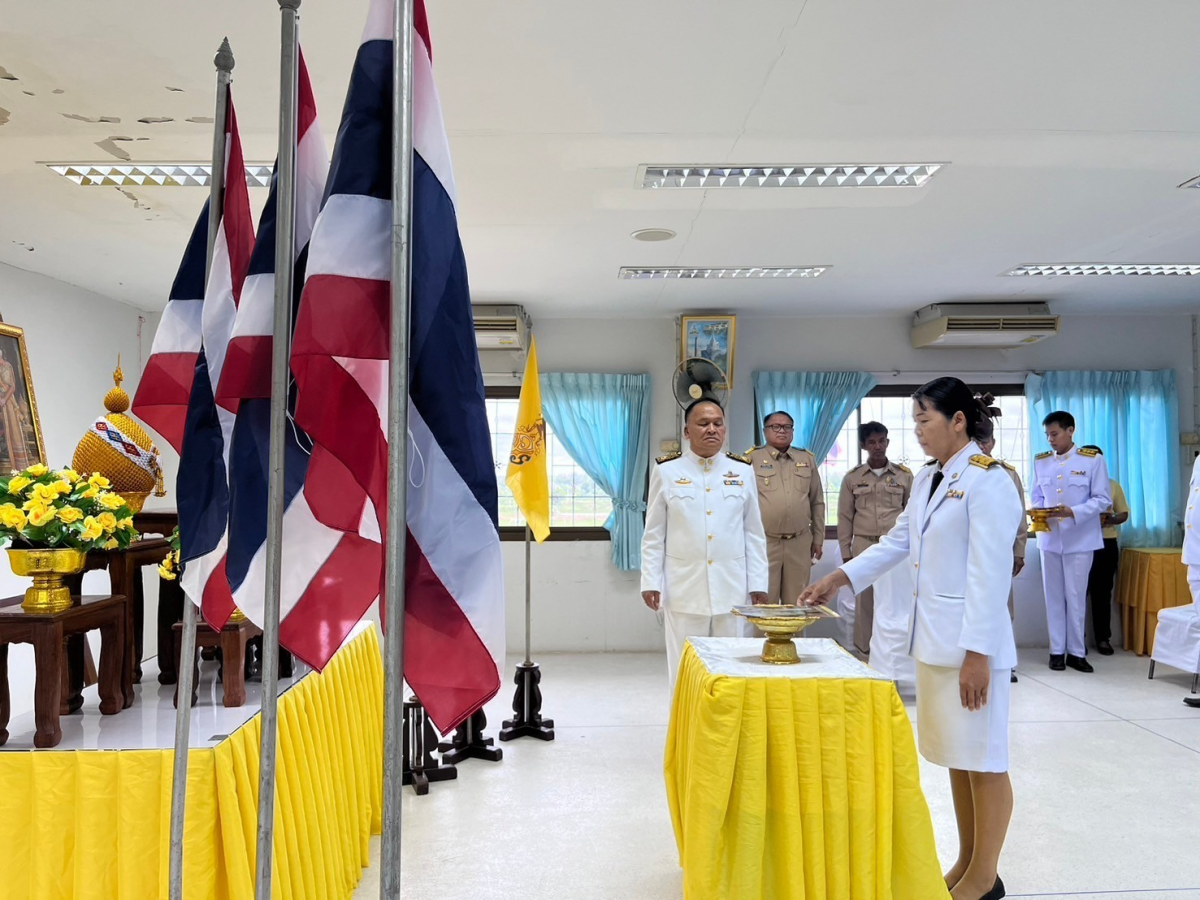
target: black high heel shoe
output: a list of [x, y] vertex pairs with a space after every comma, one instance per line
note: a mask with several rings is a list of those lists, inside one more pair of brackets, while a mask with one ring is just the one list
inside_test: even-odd
[[1000, 900], [1006, 896], [1006, 891], [1001, 878], [997, 876], [996, 881], [992, 889], [986, 894], [981, 897], [980, 900]]

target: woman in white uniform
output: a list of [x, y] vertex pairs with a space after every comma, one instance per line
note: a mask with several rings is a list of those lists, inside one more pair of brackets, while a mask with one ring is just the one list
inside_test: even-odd
[[974, 439], [985, 411], [969, 387], [956, 378], [937, 378], [913, 394], [915, 434], [922, 448], [934, 460], [916, 475], [910, 501], [889, 533], [878, 544], [803, 591], [800, 604], [826, 603], [845, 585], [858, 593], [896, 566], [905, 565], [912, 574], [914, 587], [910, 613], [908, 651], [916, 661], [918, 741], [925, 759], [948, 768], [960, 840], [958, 860], [944, 876], [954, 900], [1000, 900], [1006, 892], [996, 870], [1014, 805], [1008, 771], [1009, 672], [1018, 660], [1007, 605], [1012, 573], [1012, 538], [1025, 511], [1009, 476], [998, 462], [982, 454]]

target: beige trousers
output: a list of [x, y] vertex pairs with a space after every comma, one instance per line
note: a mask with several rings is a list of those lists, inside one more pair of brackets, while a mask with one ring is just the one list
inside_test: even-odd
[[[854, 626], [854, 645], [862, 654], [869, 654], [873, 627], [874, 597], [873, 588], [868, 587], [862, 593], [858, 594], [855, 605]], [[878, 537], [856, 536], [852, 538], [851, 551], [853, 556], [857, 557], [867, 549], [880, 541]]]
[[812, 552], [813, 536], [810, 531], [787, 539], [768, 535], [766, 539], [769, 574], [768, 602], [775, 603], [794, 604], [804, 588], [808, 586], [812, 567]]

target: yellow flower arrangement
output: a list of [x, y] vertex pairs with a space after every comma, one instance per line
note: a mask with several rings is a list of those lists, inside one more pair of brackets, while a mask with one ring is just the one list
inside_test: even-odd
[[176, 527], [168, 539], [171, 549], [158, 568], [159, 575], [163, 579], [169, 581], [176, 580], [182, 569], [180, 558], [180, 540], [178, 527]]
[[68, 468], [53, 470], [39, 462], [6, 478], [0, 477], [0, 537], [6, 538], [13, 549], [74, 549], [86, 551], [97, 549], [123, 549], [139, 537], [133, 522], [133, 514], [123, 498], [111, 491], [109, 481], [97, 473], [85, 475]]

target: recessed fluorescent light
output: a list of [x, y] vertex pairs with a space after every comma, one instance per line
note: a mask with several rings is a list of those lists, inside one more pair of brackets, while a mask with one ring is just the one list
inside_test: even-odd
[[878, 164], [723, 166], [697, 165], [642, 165], [638, 169], [637, 185], [642, 188], [797, 188], [844, 187], [921, 187], [948, 163], [890, 163]]
[[661, 267], [622, 267], [619, 272], [619, 278], [629, 280], [671, 279], [695, 279], [816, 278], [828, 270], [831, 266], [806, 266], [804, 267], [729, 267], [721, 268]]
[[[47, 164], [48, 168], [81, 186], [208, 186], [210, 182], [211, 164], [166, 163], [108, 164], [77, 163], [73, 164]], [[252, 187], [269, 187], [273, 169], [273, 165], [246, 165], [247, 184]]]
[[1003, 273], [1007, 276], [1045, 276], [1049, 277], [1068, 276], [1185, 276], [1200, 275], [1200, 264], [1030, 264], [1018, 266]]

